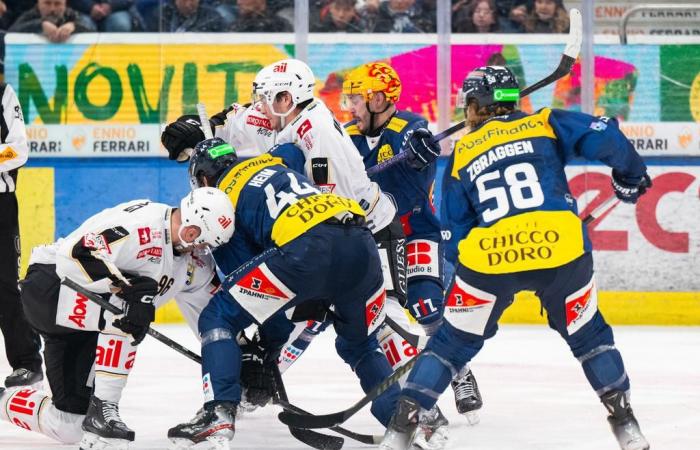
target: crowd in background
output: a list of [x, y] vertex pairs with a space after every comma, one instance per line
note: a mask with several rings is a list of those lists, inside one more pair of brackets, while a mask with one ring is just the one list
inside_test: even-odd
[[[294, 0], [0, 0], [0, 30], [43, 34], [50, 42], [62, 42], [75, 32], [127, 32], [138, 31], [163, 32], [293, 32]], [[387, 33], [436, 33], [436, 0], [309, 0], [309, 32]], [[452, 31], [456, 33], [567, 33], [569, 28], [568, 14], [562, 0], [452, 0]]]

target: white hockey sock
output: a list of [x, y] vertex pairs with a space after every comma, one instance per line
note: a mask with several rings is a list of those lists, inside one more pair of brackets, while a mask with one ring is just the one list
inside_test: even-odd
[[95, 386], [94, 395], [98, 398], [104, 401], [119, 402], [122, 391], [126, 384], [128, 376], [133, 366], [136, 355], [136, 347], [130, 343], [130, 337], [121, 335], [100, 333], [97, 345], [95, 367]]
[[82, 434], [81, 426], [84, 416], [65, 412], [56, 409], [48, 395], [44, 392], [26, 387], [9, 389], [0, 394], [0, 418], [26, 430], [38, 432], [62, 443], [71, 444], [79, 442]]

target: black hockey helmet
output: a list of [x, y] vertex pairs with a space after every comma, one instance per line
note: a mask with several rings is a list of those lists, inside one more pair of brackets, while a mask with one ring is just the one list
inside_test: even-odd
[[472, 99], [477, 102], [478, 108], [485, 107], [489, 110], [494, 111], [497, 106], [501, 106], [514, 109], [516, 104], [519, 99], [519, 88], [517, 80], [514, 74], [507, 67], [501, 66], [484, 66], [471, 71], [464, 80], [462, 88], [459, 93], [457, 103], [457, 107], [466, 108]]
[[205, 186], [201, 181], [204, 177], [210, 187], [215, 187], [219, 179], [227, 169], [236, 163], [238, 159], [235, 151], [232, 146], [220, 138], [211, 138], [199, 142], [195, 147], [189, 163], [189, 170], [190, 184], [193, 189]]

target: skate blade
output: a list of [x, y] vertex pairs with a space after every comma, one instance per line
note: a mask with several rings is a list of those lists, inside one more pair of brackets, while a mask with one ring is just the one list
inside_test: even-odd
[[89, 432], [84, 432], [84, 433], [79, 445], [80, 450], [128, 450], [129, 444], [130, 441], [122, 439], [109, 438], [105, 438]]
[[466, 419], [469, 426], [474, 426], [480, 423], [480, 417], [478, 412], [476, 411], [469, 411], [462, 414]]
[[199, 443], [195, 443], [189, 439], [181, 438], [170, 438], [171, 444], [168, 450], [230, 450], [230, 439], [223, 437], [212, 436]]

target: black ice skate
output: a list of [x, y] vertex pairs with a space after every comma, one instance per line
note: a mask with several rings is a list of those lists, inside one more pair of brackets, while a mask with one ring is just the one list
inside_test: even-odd
[[448, 438], [448, 427], [449, 423], [436, 404], [430, 411], [421, 410], [419, 422], [414, 440], [411, 449], [414, 450], [439, 450], [445, 448]]
[[93, 395], [90, 400], [88, 410], [82, 424], [82, 429], [84, 432], [80, 445], [80, 450], [127, 450], [129, 442], [134, 440], [135, 432], [129, 429], [119, 416], [118, 404], [115, 402], [103, 401]]
[[13, 371], [10, 375], [6, 377], [4, 383], [7, 388], [13, 387], [24, 386], [34, 386], [40, 383], [43, 379], [43, 375], [41, 371], [37, 372], [32, 371], [25, 368], [20, 368]]
[[465, 417], [470, 425], [475, 425], [479, 423], [480, 419], [477, 411], [481, 408], [483, 404], [476, 380], [468, 365], [456, 378], [451, 381], [451, 385], [454, 392], [455, 402], [457, 411]]
[[414, 400], [407, 397], [400, 397], [398, 401], [396, 411], [392, 417], [383, 439], [379, 447], [380, 450], [408, 450], [410, 447], [417, 429], [419, 421], [419, 416], [421, 409], [420, 405]]
[[[230, 441], [234, 438], [235, 426], [236, 405], [230, 402], [224, 402], [200, 409], [190, 422], [180, 424], [168, 430], [168, 437], [172, 443], [170, 448], [174, 450], [188, 449], [196, 445], [198, 450], [206, 448], [220, 450], [228, 450]], [[197, 445], [206, 442], [210, 446]]]
[[622, 450], [648, 450], [650, 446], [646, 439], [642, 434], [638, 423], [631, 408], [628, 395], [622, 391], [612, 391], [602, 396], [601, 401], [608, 410], [610, 414], [607, 419], [617, 440]]

